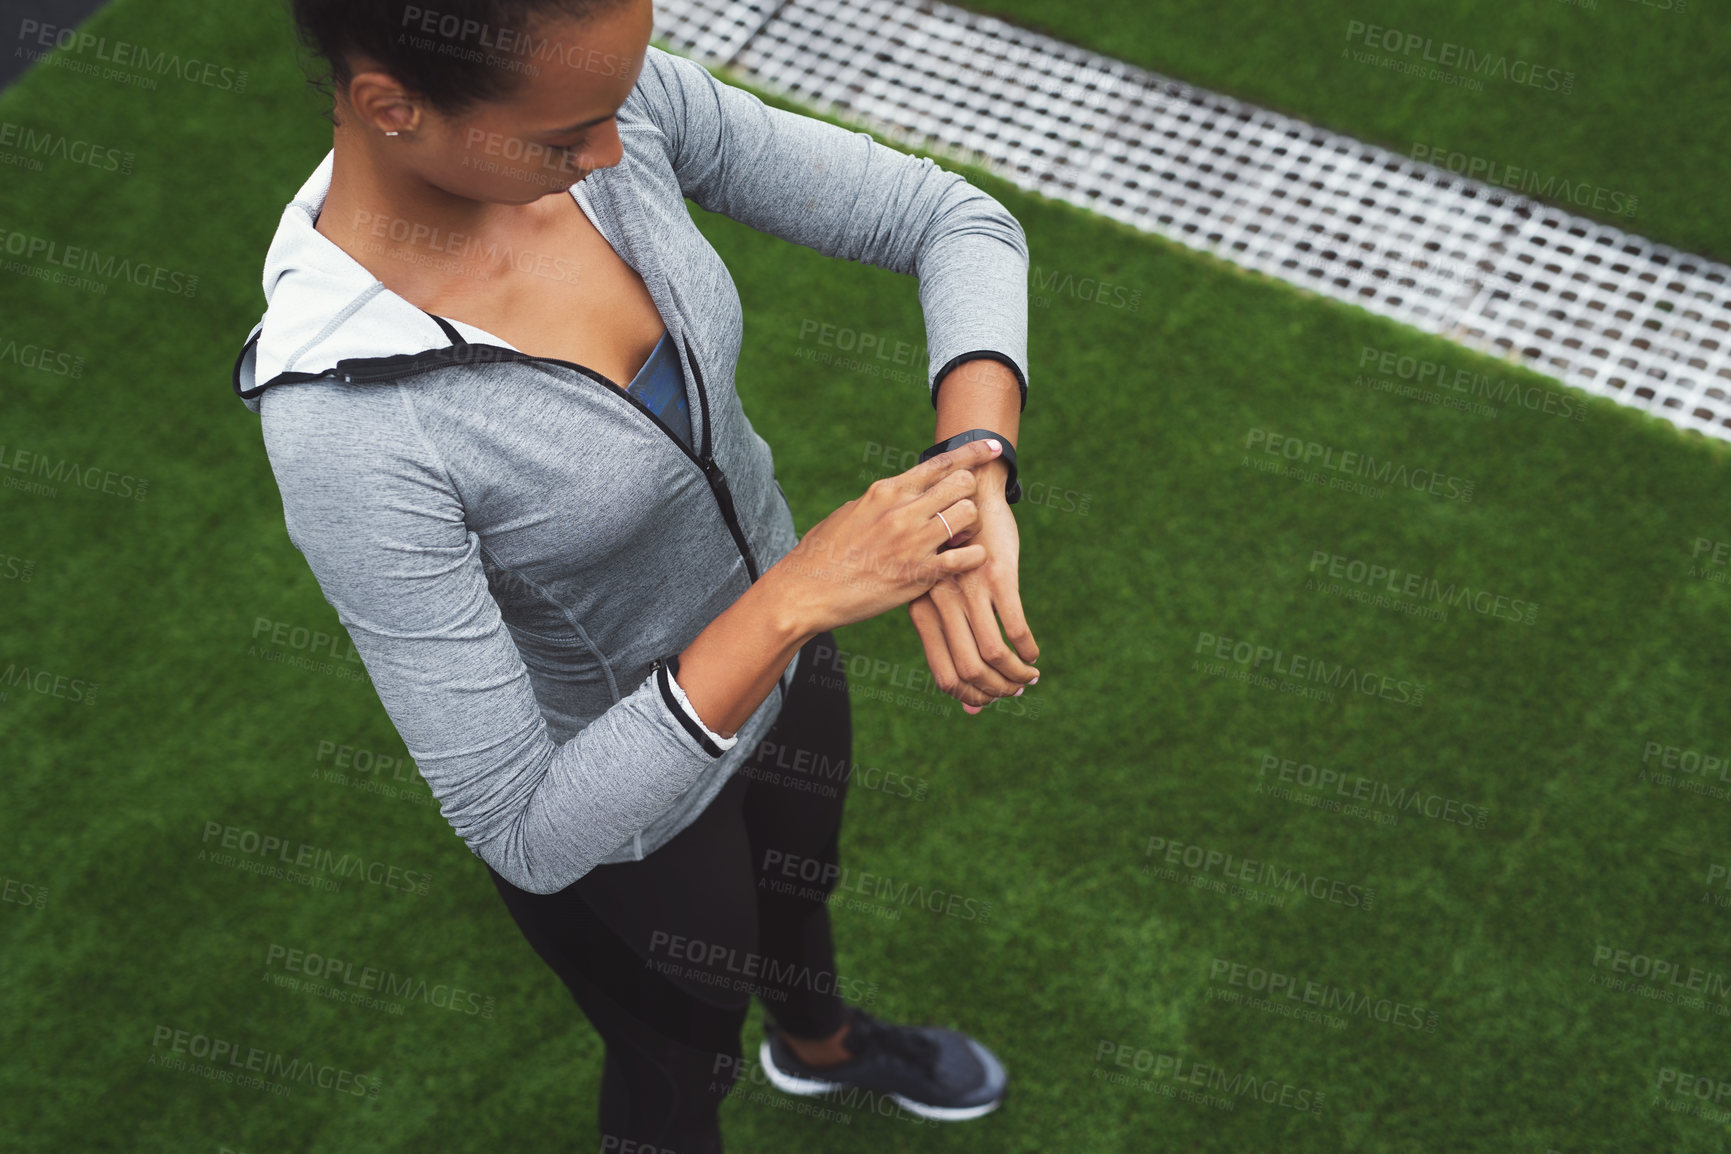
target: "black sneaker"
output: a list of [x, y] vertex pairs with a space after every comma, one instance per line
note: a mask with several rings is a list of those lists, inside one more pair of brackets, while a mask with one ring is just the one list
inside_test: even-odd
[[759, 1059], [769, 1081], [782, 1091], [801, 1096], [820, 1095], [850, 1086], [886, 1094], [903, 1109], [922, 1117], [946, 1122], [977, 1118], [995, 1109], [1005, 1096], [1007, 1077], [1001, 1062], [980, 1043], [957, 1031], [936, 1027], [892, 1025], [878, 1021], [860, 1007], [849, 1006], [850, 1028], [842, 1043], [853, 1057], [839, 1064], [816, 1068], [800, 1061], [775, 1025], [767, 1020]]

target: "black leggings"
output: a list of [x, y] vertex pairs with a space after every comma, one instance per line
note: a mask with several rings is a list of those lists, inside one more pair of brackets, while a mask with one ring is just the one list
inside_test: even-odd
[[836, 664], [834, 636], [827, 630], [808, 641], [778, 719], [718, 795], [689, 827], [641, 861], [599, 866], [563, 890], [546, 896], [521, 890], [487, 867], [510, 913], [537, 954], [560, 976], [605, 1043], [600, 1112], [603, 1152], [706, 1154], [722, 1150], [717, 1108], [742, 1072], [740, 1032], [754, 993], [781, 1027], [798, 1038], [828, 1037], [840, 1029], [846, 1017], [836, 974], [827, 899], [837, 875], [840, 823], [851, 770], [851, 719], [845, 677]]

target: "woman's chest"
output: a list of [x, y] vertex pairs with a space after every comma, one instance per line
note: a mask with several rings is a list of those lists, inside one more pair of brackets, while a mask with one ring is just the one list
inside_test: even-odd
[[730, 540], [703, 469], [673, 437], [619, 390], [564, 366], [510, 362], [471, 366], [422, 381], [414, 396], [415, 419], [434, 447], [460, 500], [464, 522], [480, 538], [490, 560], [565, 601], [573, 590], [625, 589], [679, 569], [697, 539]]
[[465, 372], [465, 385], [426, 392], [416, 402], [417, 420], [434, 443], [459, 494], [465, 523], [478, 539], [490, 591], [513, 627], [544, 638], [574, 637], [573, 622], [581, 622], [591, 641], [605, 646], [641, 627], [646, 615], [720, 612], [745, 576], [744, 560], [701, 467], [627, 397], [570, 369], [512, 364], [482, 375]]
[[475, 240], [470, 266], [439, 284], [425, 308], [435, 314], [471, 325], [497, 336], [525, 354], [583, 365], [624, 386], [644, 363], [666, 326], [642, 276], [625, 261], [569, 196], [565, 196], [555, 223], [541, 228], [501, 232]]

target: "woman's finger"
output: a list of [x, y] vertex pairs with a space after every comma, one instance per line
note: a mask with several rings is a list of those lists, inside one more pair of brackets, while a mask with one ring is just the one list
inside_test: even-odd
[[[999, 452], [990, 448], [988, 439], [981, 439], [941, 453], [898, 475], [897, 480], [907, 487], [897, 489], [918, 497], [945, 480], [954, 472], [966, 472], [998, 456]], [[972, 492], [971, 473], [967, 492]]]
[[978, 508], [971, 499], [963, 498], [946, 507], [932, 511], [927, 529], [934, 534], [935, 539], [931, 547], [934, 551], [940, 551], [946, 546], [957, 547], [971, 539], [980, 520]]
[[988, 580], [993, 587], [993, 601], [1002, 624], [1005, 637], [1023, 661], [1031, 665], [1038, 660], [1039, 648], [1027, 623], [1020, 598], [1017, 577], [1013, 572], [1007, 573], [995, 570]]
[[999, 630], [997, 611], [1003, 607], [999, 599], [1006, 584], [1014, 598], [1014, 572], [1006, 578], [995, 566], [989, 574], [985, 569], [970, 573], [958, 579], [967, 607], [968, 620], [972, 628], [975, 648], [984, 664], [1010, 683], [1009, 695], [1038, 676], [1038, 670], [1024, 661], [1004, 639]]
[[946, 512], [950, 506], [962, 500], [971, 498], [979, 484], [977, 476], [971, 469], [958, 468], [942, 476], [906, 504], [906, 508], [910, 516], [922, 518], [931, 516], [941, 510]]
[[1021, 685], [1004, 677], [983, 660], [978, 649], [974, 625], [970, 619], [968, 600], [955, 582], [944, 581], [933, 586], [931, 597], [940, 614], [950, 655], [962, 685], [972, 692], [972, 696], [957, 694], [966, 704], [982, 706], [1000, 697], [1013, 695]]
[[954, 665], [949, 653], [939, 612], [928, 595], [923, 594], [908, 603], [908, 613], [915, 627], [935, 682], [940, 687], [956, 684], [958, 680]]

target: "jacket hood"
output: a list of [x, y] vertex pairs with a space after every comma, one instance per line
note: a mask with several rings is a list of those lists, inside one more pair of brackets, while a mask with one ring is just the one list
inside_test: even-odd
[[414, 356], [460, 343], [455, 336], [480, 344], [498, 345], [498, 339], [460, 322], [443, 323], [389, 290], [364, 267], [313, 227], [330, 189], [335, 152], [328, 154], [285, 209], [266, 257], [262, 281], [267, 307], [241, 352], [234, 369], [234, 390], [251, 411], [259, 414], [262, 392], [272, 385], [316, 378], [342, 371], [345, 363]]

